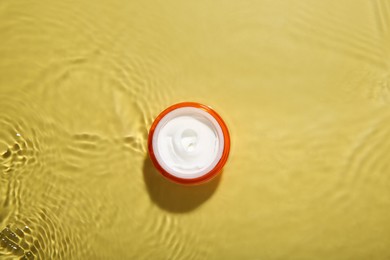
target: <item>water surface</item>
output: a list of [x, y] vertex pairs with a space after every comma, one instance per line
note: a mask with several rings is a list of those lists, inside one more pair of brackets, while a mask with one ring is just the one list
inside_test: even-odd
[[[70, 0], [62, 1], [17, 1], [0, 1], [0, 257], [4, 259], [354, 259], [390, 259], [390, 2], [386, 0], [308, 1], [177, 1]], [[183, 101], [194, 101], [211, 105], [222, 115], [230, 129], [233, 143], [230, 158], [221, 176], [208, 184], [196, 187], [183, 187], [168, 182], [159, 176], [147, 158], [146, 141], [148, 130], [155, 116], [168, 105]]]

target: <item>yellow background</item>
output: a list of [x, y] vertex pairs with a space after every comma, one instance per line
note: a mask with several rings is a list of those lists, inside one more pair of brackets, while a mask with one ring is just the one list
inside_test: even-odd
[[[2, 0], [0, 4], [0, 231], [0, 256], [48, 259], [369, 259], [390, 259], [390, 2], [386, 0], [304, 1], [224, 1], [220, 0], [180, 1], [73, 0], [52, 1]], [[211, 105], [226, 121], [232, 136], [231, 156], [220, 177], [203, 186], [185, 187], [170, 183], [158, 175], [147, 158], [146, 141], [148, 130], [154, 118], [166, 107], [180, 101], [194, 101]]]

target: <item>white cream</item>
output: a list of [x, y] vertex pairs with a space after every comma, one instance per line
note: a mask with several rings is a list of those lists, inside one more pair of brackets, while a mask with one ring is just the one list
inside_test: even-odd
[[190, 179], [200, 177], [211, 171], [216, 165], [221, 158], [224, 146], [224, 142], [222, 130], [215, 118], [205, 111], [201, 109], [192, 107], [184, 107], [172, 111], [160, 120], [155, 130], [153, 138], [153, 149], [158, 162], [164, 170], [173, 175], [180, 178]]

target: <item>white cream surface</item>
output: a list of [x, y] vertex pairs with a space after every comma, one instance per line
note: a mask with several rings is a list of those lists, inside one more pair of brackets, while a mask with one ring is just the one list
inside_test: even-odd
[[189, 179], [200, 177], [213, 169], [220, 159], [222, 154], [224, 142], [221, 128], [216, 120], [209, 114], [202, 109], [191, 107], [184, 107], [172, 111], [163, 118], [160, 121], [156, 128], [153, 138], [153, 148], [158, 162], [167, 172], [177, 177]]

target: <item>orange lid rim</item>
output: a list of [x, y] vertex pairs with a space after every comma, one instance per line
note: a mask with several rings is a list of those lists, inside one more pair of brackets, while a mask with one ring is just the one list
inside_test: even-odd
[[[153, 164], [158, 171], [166, 178], [174, 182], [179, 184], [192, 185], [200, 184], [206, 182], [210, 180], [219, 174], [224, 166], [229, 156], [230, 150], [230, 135], [227, 127], [221, 116], [210, 107], [196, 102], [182, 102], [173, 105], [167, 108], [158, 115], [152, 124], [149, 131], [148, 140], [148, 148], [149, 156]], [[164, 169], [162, 167], [158, 162], [153, 149], [153, 138], [155, 130], [159, 122], [163, 118], [172, 111], [184, 107], [192, 107], [204, 110], [206, 112], [216, 119], [222, 130], [224, 141], [224, 146], [222, 154], [220, 159], [214, 168], [204, 175], [197, 178], [189, 179], [180, 178], [172, 175]]]

